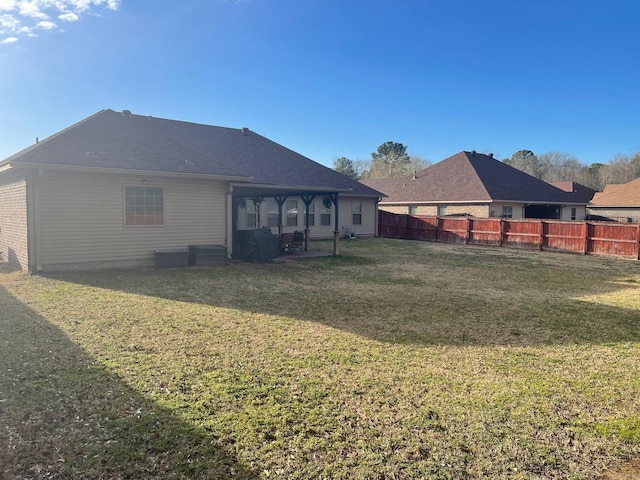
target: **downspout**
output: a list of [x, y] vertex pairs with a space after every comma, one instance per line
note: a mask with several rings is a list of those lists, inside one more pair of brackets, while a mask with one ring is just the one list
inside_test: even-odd
[[233, 191], [233, 185], [229, 184], [228, 187], [228, 192], [226, 198], [227, 221], [226, 232], [226, 236], [227, 258], [231, 260], [233, 253], [233, 233], [234, 219], [237, 213], [234, 212]]
[[375, 213], [374, 228], [375, 236], [378, 237], [380, 236], [380, 233], [378, 229], [379, 225], [379, 202], [382, 200], [379, 197], [375, 203], [375, 207], [374, 209]]
[[334, 244], [333, 255], [339, 255], [339, 237], [340, 233], [339, 228], [339, 208], [338, 203], [339, 203], [338, 199], [339, 195], [337, 193], [331, 196], [331, 197], [334, 202], [335, 206], [335, 223], [334, 240]]

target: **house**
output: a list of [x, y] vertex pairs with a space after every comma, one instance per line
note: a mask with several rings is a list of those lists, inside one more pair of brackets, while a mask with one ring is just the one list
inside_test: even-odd
[[627, 223], [632, 223], [640, 222], [640, 178], [638, 178], [626, 184], [616, 184], [606, 185], [603, 191], [595, 194], [588, 208], [590, 216], [596, 216], [600, 219], [609, 219], [620, 222]]
[[339, 233], [346, 227], [359, 235], [376, 235], [378, 192], [249, 130], [219, 127], [133, 114], [129, 111], [103, 110], [0, 162], [0, 259], [32, 271], [139, 265], [153, 265], [157, 249], [185, 248], [190, 245], [223, 245], [229, 257], [233, 257], [234, 236], [243, 230], [269, 227], [274, 234], [304, 230], [307, 238], [334, 238], [336, 254]]
[[587, 201], [576, 198], [573, 194], [562, 190], [495, 159], [490, 155], [464, 151], [424, 169], [407, 178], [394, 178], [362, 181], [365, 185], [384, 193], [386, 197], [379, 204], [379, 209], [397, 213], [420, 215], [470, 215], [479, 217], [532, 218], [545, 218], [569, 220], [580, 220], [585, 218]]

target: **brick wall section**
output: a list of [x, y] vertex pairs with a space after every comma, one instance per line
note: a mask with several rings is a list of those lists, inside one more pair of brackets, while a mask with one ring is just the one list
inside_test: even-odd
[[[458, 205], [454, 204], [452, 205], [447, 205], [447, 214], [469, 214], [478, 217], [489, 217], [489, 205]], [[398, 214], [410, 214], [410, 207], [406, 205], [389, 205], [379, 204], [379, 209], [387, 212]], [[438, 205], [416, 205], [416, 211], [412, 214], [419, 215], [438, 215]]]
[[15, 177], [5, 180], [0, 180], [0, 261], [4, 262], [8, 261], [24, 270], [28, 270], [28, 238], [27, 215], [27, 194], [26, 181], [24, 177]]

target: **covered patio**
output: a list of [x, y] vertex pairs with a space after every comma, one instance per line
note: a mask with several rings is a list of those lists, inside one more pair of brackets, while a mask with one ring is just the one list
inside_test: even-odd
[[[311, 219], [312, 204], [316, 198], [322, 198], [322, 205], [326, 208], [333, 208], [333, 255], [339, 255], [339, 239], [340, 235], [339, 218], [339, 194], [352, 191], [348, 189], [303, 187], [275, 185], [231, 184], [229, 190], [230, 203], [229, 201], [231, 223], [229, 230], [232, 240], [231, 258], [237, 258], [250, 254], [248, 242], [252, 244], [252, 248], [256, 248], [256, 244], [262, 243], [267, 250], [271, 250], [276, 247], [266, 245], [270, 241], [262, 238], [267, 234], [262, 232], [266, 230], [270, 232], [272, 227], [277, 228], [278, 253], [272, 252], [268, 254], [269, 258], [297, 250], [308, 254], [311, 234], [313, 226]], [[304, 205], [304, 223], [302, 232], [303, 240], [294, 249], [292, 244], [295, 232], [285, 232], [283, 208], [290, 198], [301, 199]], [[246, 207], [249, 200], [255, 208], [255, 229], [239, 229], [239, 212]], [[266, 219], [262, 218], [260, 206], [269, 199], [273, 199], [277, 205], [277, 226]]]

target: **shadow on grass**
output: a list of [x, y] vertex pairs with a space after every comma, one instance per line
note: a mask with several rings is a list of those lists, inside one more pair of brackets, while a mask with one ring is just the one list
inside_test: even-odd
[[129, 478], [252, 479], [258, 476], [237, 463], [230, 447], [221, 444], [214, 436], [193, 427], [128, 386], [76, 346], [59, 330], [0, 287], [0, 478], [7, 480], [21, 479], [80, 478], [105, 479]]
[[[547, 270], [547, 265], [535, 266], [538, 258], [529, 259], [509, 251], [509, 258], [500, 258], [492, 251], [476, 250], [476, 270], [469, 274], [464, 259], [452, 254], [435, 260], [451, 271], [437, 281], [402, 274], [402, 263], [392, 273], [370, 256], [346, 255], [277, 265], [245, 264], [177, 269], [140, 269], [50, 274], [50, 278], [93, 287], [166, 299], [240, 310], [245, 312], [274, 315], [318, 323], [380, 341], [408, 345], [534, 346], [556, 344], [598, 344], [640, 340], [640, 321], [637, 309], [623, 308], [579, 300], [593, 293], [604, 295], [626, 289], [617, 279], [617, 273], [597, 273], [607, 279], [591, 287], [582, 285], [579, 270], [569, 279], [570, 285], [564, 285]], [[496, 279], [476, 277], [481, 274], [487, 275], [497, 261], [523, 271], [539, 267], [543, 279], [523, 277], [526, 284], [517, 285], [519, 292], [511, 292]], [[472, 289], [481, 283], [480, 293]], [[460, 282], [466, 282], [468, 286], [460, 289]], [[431, 268], [431, 263], [425, 263], [425, 269]], [[408, 256], [400, 262], [412, 261]], [[584, 257], [572, 257], [578, 261]]]

